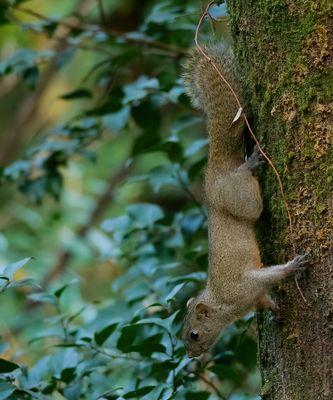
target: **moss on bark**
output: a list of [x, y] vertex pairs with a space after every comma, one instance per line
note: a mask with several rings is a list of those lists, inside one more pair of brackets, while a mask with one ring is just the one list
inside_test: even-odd
[[[281, 323], [276, 322], [267, 312], [258, 316], [260, 347], [260, 362], [263, 379], [263, 399], [309, 400], [333, 398], [333, 256], [332, 252], [333, 230], [332, 194], [333, 178], [333, 6], [332, 0], [229, 0], [228, 4], [236, 53], [246, 99], [247, 113], [251, 115], [254, 129], [280, 173], [292, 215], [296, 248], [298, 253], [310, 252], [311, 266], [306, 274], [300, 280], [300, 285], [308, 303], [304, 303], [292, 280], [282, 284], [275, 291], [276, 298], [281, 307]], [[259, 231], [264, 262], [271, 265], [292, 258], [289, 233], [283, 203], [273, 172], [267, 167], [262, 175], [262, 184], [265, 206]]]

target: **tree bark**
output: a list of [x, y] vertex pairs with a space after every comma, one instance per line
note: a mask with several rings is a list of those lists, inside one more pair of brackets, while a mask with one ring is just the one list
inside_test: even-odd
[[265, 208], [258, 231], [264, 264], [275, 264], [292, 258], [292, 240], [295, 244], [297, 253], [309, 252], [310, 265], [307, 272], [298, 279], [306, 301], [305, 303], [292, 279], [280, 285], [273, 294], [281, 309], [279, 321], [268, 312], [258, 314], [259, 346], [259, 360], [263, 379], [262, 398], [272, 400], [302, 400], [333, 399], [333, 253], [332, 249], [333, 231], [332, 191], [333, 175], [333, 35], [332, 0], [229, 0], [228, 4], [236, 56], [243, 81], [245, 106], [252, 119], [252, 127], [274, 163], [280, 174], [291, 213], [294, 230], [293, 238], [289, 232], [282, 199], [273, 173], [269, 166], [265, 167], [261, 177]]

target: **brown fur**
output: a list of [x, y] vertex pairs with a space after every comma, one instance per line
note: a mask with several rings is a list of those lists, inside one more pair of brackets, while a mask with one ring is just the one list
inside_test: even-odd
[[[209, 156], [205, 176], [205, 191], [208, 213], [209, 264], [208, 278], [205, 289], [197, 298], [190, 301], [184, 323], [183, 338], [186, 349], [190, 356], [197, 356], [210, 349], [225, 326], [242, 317], [257, 305], [273, 308], [274, 304], [267, 293], [272, 285], [287, 275], [296, 271], [305, 259], [301, 255], [284, 265], [261, 269], [260, 252], [255, 238], [254, 225], [262, 210], [262, 200], [257, 180], [251, 173], [252, 166], [250, 160], [244, 163], [241, 148], [242, 123], [231, 131], [230, 127], [238, 109], [230, 91], [213, 68], [209, 61], [195, 50], [184, 68], [184, 76], [185, 84], [194, 104], [205, 112], [210, 140]], [[215, 45], [206, 49], [214, 63], [218, 66], [229, 83], [239, 92], [239, 86], [236, 76], [232, 52], [221, 45]], [[191, 336], [191, 332], [197, 332], [199, 337], [194, 340]], [[253, 158], [258, 157], [258, 152], [255, 152]]]

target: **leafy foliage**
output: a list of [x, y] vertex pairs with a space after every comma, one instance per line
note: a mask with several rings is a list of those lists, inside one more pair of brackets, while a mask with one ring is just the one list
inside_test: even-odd
[[[185, 354], [180, 334], [186, 300], [201, 288], [206, 277], [207, 260], [206, 217], [200, 186], [207, 145], [201, 117], [191, 109], [180, 78], [180, 65], [187, 48], [192, 45], [198, 11], [196, 1], [171, 1], [142, 2], [142, 12], [134, 17], [127, 32], [109, 29], [100, 15], [90, 15], [70, 27], [65, 46], [53, 49], [20, 49], [0, 62], [1, 75], [14, 74], [18, 80], [28, 83], [29, 90], [37, 90], [43, 77], [42, 61], [53, 65], [59, 73], [69, 67], [83, 51], [85, 58], [93, 45], [99, 56], [91, 58], [88, 72], [69, 70], [73, 77], [80, 72], [82, 80], [57, 96], [75, 110], [65, 121], [49, 126], [29, 142], [23, 157], [4, 167], [1, 173], [2, 188], [7, 189], [11, 183], [25, 195], [23, 211], [14, 216], [20, 225], [14, 233], [19, 242], [10, 246], [11, 253], [35, 255], [30, 272], [41, 281], [41, 289], [31, 278], [14, 279], [28, 258], [3, 268], [0, 278], [2, 296], [8, 304], [16, 304], [23, 321], [10, 321], [24, 344], [13, 353], [5, 336], [2, 346], [4, 358], [0, 359], [0, 399], [171, 399], [254, 399], [258, 381], [256, 366], [256, 344], [250, 326], [252, 317], [228, 328], [217, 345], [211, 358], [202, 361], [189, 359]], [[92, 212], [91, 223], [74, 230], [92, 210], [89, 200], [84, 213], [76, 219], [71, 214], [84, 203], [89, 191], [73, 195], [72, 183], [66, 184], [72, 170], [86, 174], [83, 180], [95, 185], [108, 178], [104, 173], [110, 166], [102, 151], [110, 145], [113, 150], [106, 156], [115, 160], [113, 167], [127, 170], [127, 183], [112, 187], [113, 202], [109, 202], [109, 217], [96, 228], [97, 211]], [[15, 2], [0, 13], [0, 24], [13, 23], [47, 37], [54, 35], [59, 26], [67, 26], [65, 18], [44, 16], [26, 6], [26, 13], [38, 21], [20, 23], [20, 2]], [[118, 276], [112, 278], [112, 289], [99, 293], [101, 285], [89, 271], [99, 271], [96, 262], [104, 268], [117, 268]], [[64, 234], [66, 245], [55, 270], [58, 275], [71, 266], [71, 270], [54, 283], [46, 272], [55, 272], [50, 259], [58, 259], [54, 243]], [[123, 4], [107, 6], [105, 13], [118, 30], [116, 16], [123, 11]], [[12, 231], [7, 229], [2, 240], [13, 237]], [[129, 3], [129, 14], [137, 12], [137, 8]], [[16, 288], [16, 297], [11, 296], [8, 288]], [[82, 260], [90, 268], [77, 267]], [[50, 203], [48, 195], [60, 201]], [[84, 291], [94, 289], [90, 298]], [[71, 205], [66, 204], [66, 196], [71, 198]]]

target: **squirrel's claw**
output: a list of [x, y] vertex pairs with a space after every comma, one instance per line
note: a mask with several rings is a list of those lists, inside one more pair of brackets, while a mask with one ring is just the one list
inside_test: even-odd
[[254, 150], [250, 157], [246, 160], [244, 164], [241, 165], [238, 169], [238, 171], [246, 170], [250, 170], [251, 171], [255, 169], [263, 163], [264, 163], [263, 156], [260, 150], [258, 145], [257, 144], [254, 148]]
[[301, 255], [296, 255], [293, 260], [289, 261], [286, 265], [286, 272], [289, 273], [301, 272], [306, 270], [306, 268], [304, 265], [307, 261], [307, 259], [308, 253]]

